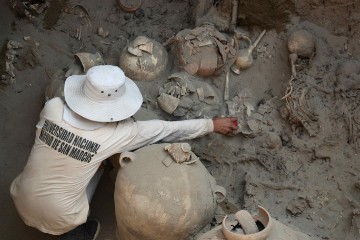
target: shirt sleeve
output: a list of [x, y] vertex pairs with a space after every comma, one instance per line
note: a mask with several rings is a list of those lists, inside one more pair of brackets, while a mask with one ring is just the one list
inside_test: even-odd
[[196, 138], [212, 132], [214, 127], [212, 119], [197, 119], [195, 120], [173, 121], [152, 120], [146, 121], [139, 121], [132, 123], [136, 125], [137, 131], [135, 135], [131, 141], [127, 144], [126, 149], [128, 151], [136, 149], [140, 147], [160, 141], [167, 142], [179, 141], [184, 140]]

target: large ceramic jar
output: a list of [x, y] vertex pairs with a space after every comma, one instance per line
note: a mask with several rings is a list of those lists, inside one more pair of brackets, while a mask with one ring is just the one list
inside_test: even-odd
[[[140, 149], [136, 151], [129, 157], [127, 153], [121, 155], [120, 160], [121, 166], [116, 179], [114, 199], [115, 201], [115, 211], [117, 223], [117, 238], [123, 240], [179, 240], [186, 239], [195, 234], [201, 229], [213, 218], [217, 204], [225, 198], [225, 189], [217, 185], [214, 179], [199, 160], [187, 162], [177, 163], [164, 149], [169, 144], [155, 144]], [[125, 159], [132, 159], [126, 163]]]
[[153, 80], [158, 77], [163, 73], [166, 68], [168, 61], [168, 54], [165, 48], [161, 44], [154, 40], [143, 36], [138, 36], [137, 38], [128, 44], [126, 46], [122, 51], [119, 58], [119, 66], [124, 72], [126, 76], [134, 80]]

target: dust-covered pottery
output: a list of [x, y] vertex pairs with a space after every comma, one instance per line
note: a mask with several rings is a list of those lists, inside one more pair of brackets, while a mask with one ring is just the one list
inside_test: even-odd
[[129, 43], [123, 50], [120, 55], [119, 62], [120, 68], [124, 71], [126, 76], [134, 80], [153, 80], [161, 75], [166, 68], [168, 61], [168, 55], [166, 50], [161, 44], [156, 41], [151, 39], [144, 36], [138, 36], [135, 40]]
[[84, 73], [86, 73], [91, 67], [99, 65], [103, 65], [105, 64], [103, 59], [100, 53], [97, 52], [93, 54], [91, 53], [87, 53], [81, 52], [75, 54], [80, 61], [82, 65]]
[[139, 149], [132, 154], [124, 153], [120, 156], [120, 167], [117, 177], [115, 187], [115, 211], [117, 223], [117, 238], [123, 240], [167, 240], [171, 239], [184, 240], [195, 234], [201, 229], [213, 218], [217, 204], [225, 198], [225, 189], [217, 185], [214, 179], [195, 155], [190, 159], [181, 163], [177, 163], [165, 149], [165, 147], [169, 150], [169, 144], [155, 144]]
[[246, 210], [242, 210], [238, 211], [235, 215], [230, 215], [225, 217], [221, 225], [216, 227], [200, 236], [197, 240], [267, 240], [310, 240], [308, 235], [298, 231], [294, 230], [291, 228], [272, 218], [266, 209], [260, 206], [259, 205], [258, 211], [258, 215], [252, 217]]

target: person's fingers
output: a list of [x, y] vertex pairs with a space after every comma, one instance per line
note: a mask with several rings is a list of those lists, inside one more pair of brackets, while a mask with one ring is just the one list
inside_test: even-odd
[[231, 129], [233, 130], [237, 130], [238, 128], [239, 127], [235, 125], [231, 125]]
[[232, 122], [237, 121], [237, 118], [233, 117], [229, 117], [229, 118]]
[[213, 118], [214, 124], [214, 131], [225, 135], [231, 135], [235, 132], [234, 131], [238, 129], [238, 125], [237, 118], [231, 117], [215, 117]]

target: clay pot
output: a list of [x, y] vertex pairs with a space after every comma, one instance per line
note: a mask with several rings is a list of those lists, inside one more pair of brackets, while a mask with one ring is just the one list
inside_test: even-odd
[[144, 36], [138, 36], [136, 39], [128, 44], [127, 45], [120, 54], [119, 63], [120, 68], [124, 71], [126, 76], [134, 80], [153, 80], [161, 75], [165, 69], [167, 65], [168, 61], [168, 55], [166, 50], [161, 44], [154, 40], [148, 38]]
[[222, 231], [224, 235], [227, 240], [267, 240], [272, 230], [272, 218], [271, 218], [269, 213], [263, 207], [259, 206], [259, 214], [253, 218], [255, 221], [259, 221], [264, 227], [265, 228], [261, 231], [256, 233], [248, 234], [241, 234], [233, 232], [229, 229], [226, 226], [226, 221], [227, 217], [224, 218], [222, 225]]
[[226, 69], [234, 63], [237, 52], [237, 46], [233, 46], [238, 42], [234, 40], [234, 44], [215, 28], [212, 24], [207, 23], [193, 29], [185, 29], [176, 34], [172, 47], [172, 50], [178, 65], [191, 75], [196, 75], [202, 77], [207, 77], [221, 74], [223, 69]]
[[208, 223], [213, 217], [218, 202], [221, 202], [225, 197], [225, 189], [217, 185], [214, 178], [210, 175], [204, 166], [200, 161], [192, 161], [179, 164], [175, 162], [164, 148], [169, 144], [155, 144], [140, 149], [134, 152], [134, 156], [120, 156], [120, 169], [118, 173], [115, 185], [115, 212], [117, 223], [117, 239], [134, 240], [144, 239], [148, 240], [189, 239], [190, 236], [194, 235]]
[[128, 12], [134, 12], [141, 6], [142, 2], [142, 0], [117, 0], [117, 2], [119, 6], [123, 11]]
[[83, 68], [84, 73], [86, 73], [88, 69], [89, 69], [94, 66], [101, 65], [105, 64], [104, 63], [103, 59], [100, 53], [97, 52], [93, 54], [91, 53], [76, 53], [75, 56], [77, 56], [81, 63]]
[[231, 70], [236, 74], [240, 74], [240, 70], [246, 69], [252, 66], [253, 62], [252, 52], [266, 33], [266, 30], [263, 30], [262, 32], [253, 44], [252, 43], [250, 39], [246, 37], [244, 37], [249, 43], [249, 47], [246, 49], [241, 49], [238, 51], [238, 55], [234, 64], [233, 66], [232, 64]]

